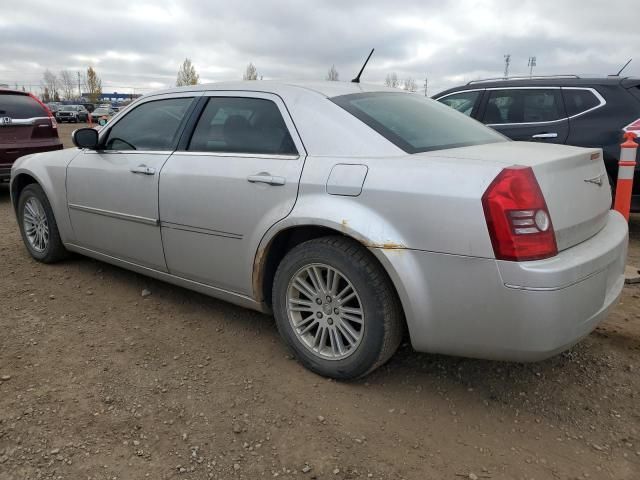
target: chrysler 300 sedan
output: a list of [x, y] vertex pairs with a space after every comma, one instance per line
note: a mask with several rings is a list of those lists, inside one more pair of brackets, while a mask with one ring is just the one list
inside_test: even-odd
[[77, 148], [22, 157], [12, 168], [11, 194], [23, 240], [32, 257], [44, 263], [57, 262], [73, 251], [275, 316], [279, 332], [303, 365], [320, 374], [343, 379], [365, 375], [392, 357], [406, 331], [416, 351], [525, 362], [543, 359], [570, 347], [594, 329], [616, 302], [622, 290], [628, 226], [620, 214], [610, 210], [611, 196], [600, 150], [512, 141], [450, 108], [415, 94], [354, 83], [287, 84], [262, 81], [182, 87], [144, 96], [100, 130], [77, 129], [72, 137]]

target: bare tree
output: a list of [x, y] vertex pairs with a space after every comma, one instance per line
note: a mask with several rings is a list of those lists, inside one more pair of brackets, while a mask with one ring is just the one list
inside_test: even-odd
[[253, 63], [249, 63], [246, 68], [245, 72], [243, 76], [243, 80], [257, 80], [258, 76], [257, 70]]
[[327, 74], [326, 80], [331, 81], [338, 81], [339, 79], [339, 74], [335, 67], [335, 65], [332, 65]]
[[76, 97], [75, 92], [77, 84], [73, 74], [67, 70], [62, 70], [59, 74], [59, 80], [61, 92], [63, 97], [68, 100]]
[[46, 69], [43, 75], [42, 85], [46, 91], [50, 101], [55, 101], [56, 97], [59, 98], [59, 92], [58, 94], [59, 85], [59, 81], [56, 75], [50, 71], [51, 70]]
[[189, 58], [185, 58], [178, 72], [176, 86], [195, 85], [199, 84], [199, 76], [196, 71], [194, 66]]
[[101, 80], [98, 76], [95, 70], [91, 67], [87, 68], [86, 81], [86, 86], [89, 99], [90, 103], [97, 103], [102, 95], [102, 89]]
[[414, 79], [410, 78], [403, 80], [403, 84], [402, 88], [407, 91], [412, 92], [416, 92], [417, 90], [417, 85]]
[[41, 96], [41, 100], [45, 103], [47, 103], [51, 101], [52, 100], [50, 96], [49, 90], [47, 86], [44, 86], [42, 95]]
[[399, 87], [399, 81], [396, 73], [392, 71], [392, 73], [387, 75], [385, 81], [385, 86], [395, 88]]

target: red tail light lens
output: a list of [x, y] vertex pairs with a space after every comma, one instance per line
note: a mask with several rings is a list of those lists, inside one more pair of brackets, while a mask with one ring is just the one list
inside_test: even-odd
[[496, 258], [501, 260], [518, 261], [536, 260], [551, 257], [557, 254], [557, 246], [553, 227], [544, 197], [533, 172], [530, 167], [513, 166], [502, 170], [489, 186], [482, 197], [482, 203], [489, 232]]
[[55, 130], [54, 135], [51, 136], [57, 137], [58, 136], [57, 129], [57, 122], [54, 115], [53, 114], [46, 104], [45, 104], [36, 96], [29, 92], [29, 96], [39, 103], [40, 105], [45, 111], [51, 123], [51, 128]]

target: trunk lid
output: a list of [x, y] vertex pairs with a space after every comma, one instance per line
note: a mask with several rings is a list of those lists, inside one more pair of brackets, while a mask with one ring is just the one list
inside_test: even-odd
[[558, 251], [564, 250], [580, 243], [593, 236], [605, 226], [607, 219], [607, 214], [611, 207], [611, 192], [601, 150], [558, 145], [527, 142], [502, 142], [498, 143], [433, 152], [434, 156], [444, 156], [472, 160], [485, 161], [492, 164], [499, 163], [505, 166], [520, 165], [531, 167], [545, 198], [555, 233]]

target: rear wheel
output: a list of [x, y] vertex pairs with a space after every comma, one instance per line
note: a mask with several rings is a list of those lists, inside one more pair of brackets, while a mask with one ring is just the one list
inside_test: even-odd
[[45, 193], [39, 185], [31, 184], [24, 188], [20, 195], [18, 203], [18, 221], [23, 240], [27, 249], [33, 258], [44, 263], [53, 263], [66, 257], [68, 253], [61, 240], [53, 212]]
[[273, 297], [273, 308], [279, 332], [304, 366], [319, 374], [338, 379], [349, 379], [364, 376], [388, 360], [398, 348], [403, 330], [402, 312], [395, 292], [386, 274], [370, 252], [354, 241], [343, 237], [325, 237], [300, 244], [289, 252], [279, 265], [274, 282]]

